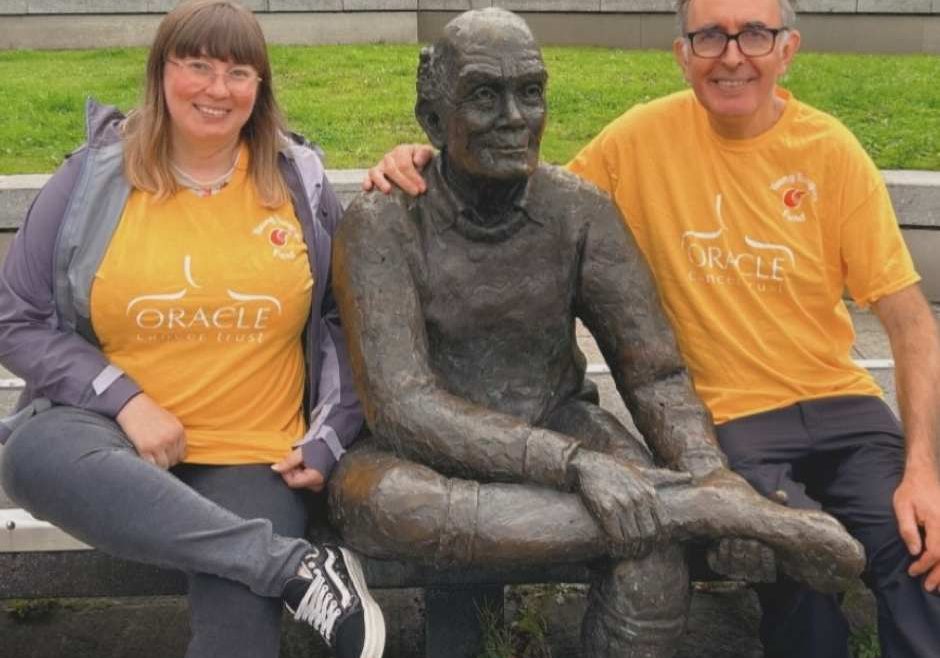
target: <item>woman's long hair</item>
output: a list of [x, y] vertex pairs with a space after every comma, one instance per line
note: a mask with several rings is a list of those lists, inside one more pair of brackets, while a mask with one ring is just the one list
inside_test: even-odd
[[284, 139], [285, 123], [272, 89], [272, 74], [263, 33], [254, 15], [239, 4], [226, 0], [193, 0], [182, 4], [167, 14], [160, 24], [148, 57], [146, 83], [142, 105], [129, 114], [124, 130], [125, 149], [124, 160], [126, 176], [133, 187], [155, 194], [159, 198], [167, 198], [179, 189], [170, 161], [170, 116], [166, 104], [163, 81], [167, 58], [209, 57], [254, 67], [260, 77], [255, 104], [251, 116], [241, 131], [241, 138], [251, 153], [248, 174], [257, 189], [261, 202], [268, 207], [277, 207], [288, 201], [290, 197], [277, 163], [279, 149]]

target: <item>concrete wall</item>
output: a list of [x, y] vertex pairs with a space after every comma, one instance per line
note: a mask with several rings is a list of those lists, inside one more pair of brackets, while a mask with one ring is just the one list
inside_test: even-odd
[[[521, 13], [529, 20], [542, 44], [580, 44], [627, 48], [668, 48], [674, 36], [673, 0], [241, 0], [257, 13], [271, 43], [302, 44], [427, 41], [435, 36], [443, 24], [458, 11], [498, 5]], [[110, 47], [148, 45], [162, 14], [174, 6], [178, 0], [0, 0], [0, 50]], [[940, 0], [802, 0], [799, 26], [804, 34], [804, 49], [820, 51], [940, 53]]]
[[[242, 4], [257, 12], [334, 11], [455, 11], [492, 6], [502, 7], [516, 11], [610, 13], [673, 12], [674, 0], [241, 0]], [[0, 14], [51, 14], [162, 13], [177, 5], [179, 0], [0, 0]], [[871, 14], [940, 14], [940, 0], [797, 0], [799, 11], [803, 13]]]
[[[140, 13], [131, 15], [95, 14], [0, 15], [0, 50], [25, 49], [81, 49], [88, 48], [149, 46], [163, 15]], [[259, 13], [258, 17], [269, 43], [310, 45], [364, 43], [411, 43], [418, 40], [416, 12], [284, 12], [280, 13]]]

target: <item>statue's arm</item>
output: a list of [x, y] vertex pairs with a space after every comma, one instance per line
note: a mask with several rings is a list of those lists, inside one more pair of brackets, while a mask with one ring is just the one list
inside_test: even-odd
[[710, 415], [693, 390], [690, 377], [678, 351], [674, 334], [663, 310], [647, 264], [614, 205], [604, 197], [592, 194], [591, 213], [581, 236], [581, 264], [577, 303], [579, 316], [593, 335], [609, 366], [618, 389], [635, 422], [657, 459], [670, 467], [701, 476], [727, 464], [717, 444]]
[[403, 456], [429, 465], [447, 473], [478, 479], [537, 483], [564, 489], [572, 487], [569, 464], [578, 447], [576, 439], [534, 427], [508, 415], [485, 408], [448, 393], [439, 383], [429, 364], [427, 336], [418, 292], [404, 246], [417, 244], [418, 236], [399, 200], [378, 195], [361, 196], [349, 207], [334, 242], [333, 285], [343, 322], [357, 388], [369, 425], [379, 441]]

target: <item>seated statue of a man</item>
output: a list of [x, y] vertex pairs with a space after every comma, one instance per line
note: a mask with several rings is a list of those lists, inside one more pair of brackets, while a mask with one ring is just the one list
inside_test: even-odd
[[[336, 241], [333, 277], [359, 392], [373, 437], [343, 459], [329, 486], [334, 520], [348, 543], [375, 557], [420, 559], [439, 565], [502, 565], [592, 561], [598, 568], [582, 630], [586, 656], [673, 656], [685, 622], [690, 590], [683, 542], [728, 537], [759, 542], [786, 574], [824, 590], [838, 589], [862, 569], [862, 549], [834, 519], [822, 513], [794, 510], [761, 497], [725, 467], [707, 412], [694, 394], [644, 261], [611, 201], [589, 184], [555, 167], [539, 164], [539, 148], [546, 118], [546, 68], [531, 32], [521, 19], [504, 10], [488, 9], [464, 13], [446, 26], [442, 38], [421, 53], [416, 116], [440, 154], [427, 169], [427, 193], [420, 197], [360, 195], [348, 209]], [[576, 343], [576, 317], [593, 333], [645, 444], [597, 404], [596, 390], [585, 381], [585, 360]]]

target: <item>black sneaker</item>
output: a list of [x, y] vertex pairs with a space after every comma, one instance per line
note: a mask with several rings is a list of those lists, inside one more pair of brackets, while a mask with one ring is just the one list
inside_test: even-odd
[[313, 626], [338, 658], [381, 658], [385, 641], [385, 626], [381, 610], [368, 591], [361, 565], [355, 555], [347, 549], [333, 545], [324, 545], [319, 549], [315, 547], [303, 557], [299, 573], [286, 584], [282, 595], [285, 605], [297, 621]]

